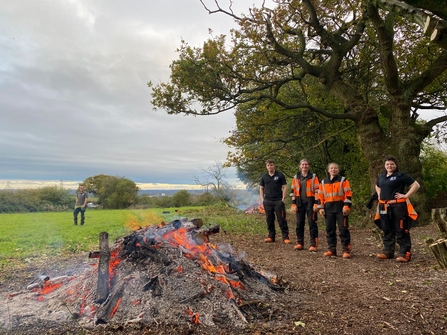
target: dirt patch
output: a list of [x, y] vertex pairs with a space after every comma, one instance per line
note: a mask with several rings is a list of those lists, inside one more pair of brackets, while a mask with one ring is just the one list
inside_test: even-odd
[[[249, 237], [222, 232], [212, 237], [212, 243], [229, 242], [237, 252], [245, 252], [247, 261], [257, 267], [262, 268], [278, 275], [287, 288], [276, 301], [272, 301], [263, 319], [238, 330], [239, 334], [447, 334], [447, 302], [445, 298], [445, 286], [447, 282], [447, 272], [438, 270], [437, 263], [425, 243], [426, 238], [436, 238], [439, 234], [434, 226], [412, 228], [413, 257], [410, 263], [403, 264], [390, 260], [378, 260], [374, 255], [381, 250], [381, 244], [368, 229], [351, 229], [352, 243], [352, 257], [349, 261], [340, 257], [326, 258], [322, 255], [326, 249], [325, 234], [321, 226], [319, 237], [320, 245], [317, 252], [295, 251], [292, 246], [278, 242], [270, 244], [263, 243], [264, 236]], [[59, 322], [42, 322], [38, 324], [28, 324], [25, 317], [22, 323], [12, 328], [0, 328], [0, 334], [71, 334], [75, 333], [100, 334], [235, 334], [234, 329], [223, 328], [215, 329], [202, 324], [176, 326], [166, 323], [109, 324], [87, 329], [74, 320]], [[8, 294], [22, 290], [39, 273], [44, 272], [51, 276], [75, 274], [89, 266], [86, 254], [71, 258], [31, 265], [23, 269], [1, 274], [0, 293], [6, 303]], [[8, 308], [5, 302], [0, 308]]]

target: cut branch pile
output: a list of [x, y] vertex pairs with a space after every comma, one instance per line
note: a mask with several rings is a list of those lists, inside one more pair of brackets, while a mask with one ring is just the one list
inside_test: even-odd
[[284, 290], [275, 275], [256, 270], [241, 257], [236, 255], [229, 244], [214, 245], [209, 242], [209, 236], [219, 232], [219, 226], [204, 227], [201, 219], [190, 220], [175, 220], [169, 224], [142, 228], [116, 241], [109, 249], [107, 233], [100, 233], [100, 252], [90, 252], [90, 260], [98, 263], [91, 264], [79, 276], [60, 276], [57, 284], [46, 276], [40, 277], [32, 288], [8, 295], [8, 313], [0, 312], [0, 326], [8, 329], [24, 321], [25, 315], [28, 323], [43, 320], [66, 322], [75, 318], [82, 327], [94, 327], [99, 324], [110, 323], [124, 324], [138, 322], [145, 323], [192, 324], [202, 324], [208, 327], [242, 327], [251, 322], [268, 321], [275, 317], [275, 303]]

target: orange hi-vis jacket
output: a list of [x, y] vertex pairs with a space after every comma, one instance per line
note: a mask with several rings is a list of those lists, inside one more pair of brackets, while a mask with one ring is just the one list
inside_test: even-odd
[[[386, 213], [388, 209], [387, 208], [389, 205], [394, 204], [406, 202], [408, 214], [408, 217], [413, 220], [414, 220], [415, 222], [418, 217], [418, 215], [413, 206], [408, 198], [400, 198], [402, 199], [386, 200], [379, 200], [379, 204], [381, 204], [385, 205], [384, 208], [384, 212]], [[380, 221], [380, 215], [379, 206], [378, 204], [377, 209], [377, 210], [375, 214], [374, 221]]]
[[334, 178], [339, 179], [331, 183], [328, 178], [325, 179], [321, 182], [318, 193], [318, 202], [317, 209], [324, 209], [324, 204], [331, 202], [343, 202], [345, 206], [351, 207], [352, 203], [351, 199], [352, 197], [352, 193], [351, 188], [349, 182], [345, 177], [340, 177], [338, 176]]
[[[319, 185], [319, 180], [316, 174], [312, 173], [307, 175], [306, 184], [306, 196], [309, 197], [316, 197], [316, 193], [318, 193]], [[291, 185], [292, 191], [291, 196], [294, 197], [300, 197], [300, 192], [301, 184], [300, 179], [298, 174], [293, 177], [292, 182], [292, 187]]]

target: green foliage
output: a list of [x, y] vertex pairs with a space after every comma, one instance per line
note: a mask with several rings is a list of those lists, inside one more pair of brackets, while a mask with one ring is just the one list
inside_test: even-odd
[[425, 183], [427, 190], [427, 195], [432, 198], [438, 195], [443, 193], [447, 194], [447, 153], [440, 150], [433, 146], [429, 145], [424, 145], [423, 150], [422, 162], [423, 164], [423, 174]]
[[187, 190], [183, 190], [176, 192], [172, 197], [171, 202], [172, 200], [172, 206], [177, 207], [181, 207], [190, 205], [190, 199], [191, 197], [190, 192], [189, 194]]
[[122, 177], [117, 177], [109, 176], [102, 180], [100, 187], [100, 192], [97, 193], [99, 202], [104, 208], [115, 209], [120, 209], [127, 208], [138, 200], [138, 188], [134, 182], [126, 178]]
[[[422, 166], [419, 160], [421, 142], [434, 131], [435, 125], [445, 122], [446, 118], [438, 118], [429, 123], [418, 122], [430, 108], [445, 109], [447, 62], [444, 50], [422, 34], [422, 26], [415, 25], [404, 12], [380, 8], [377, 1], [302, 1], [288, 0], [275, 2], [273, 8], [253, 8], [246, 14], [236, 16], [218, 6], [212, 12], [230, 15], [240, 26], [231, 31], [230, 44], [224, 35], [217, 36], [204, 42], [201, 48], [192, 48], [184, 40], [178, 50], [179, 58], [172, 63], [170, 81], [155, 86], [151, 84], [153, 105], [173, 114], [207, 115], [236, 110], [237, 129], [224, 141], [236, 151], [228, 156], [228, 164], [236, 166], [245, 183], [252, 186], [257, 184], [267, 158], [275, 158], [279, 170], [290, 178], [296, 172], [299, 160], [304, 157], [312, 162], [313, 170], [321, 176], [325, 175], [324, 166], [331, 161], [339, 162], [343, 174], [351, 180], [355, 191], [363, 197], [369, 193], [382, 167], [383, 155], [392, 154], [398, 157], [404, 170], [419, 180], [422, 186]], [[421, 207], [426, 204], [423, 186], [418, 195]]]
[[88, 192], [94, 195], [101, 194], [103, 190], [102, 187], [103, 182], [107, 179], [111, 177], [112, 176], [101, 174], [99, 175], [91, 176], [84, 180], [83, 184]]
[[0, 190], [0, 213], [26, 212], [49, 211], [65, 211], [74, 206], [74, 197], [70, 195], [70, 191], [56, 186], [49, 186], [36, 189], [4, 190]]

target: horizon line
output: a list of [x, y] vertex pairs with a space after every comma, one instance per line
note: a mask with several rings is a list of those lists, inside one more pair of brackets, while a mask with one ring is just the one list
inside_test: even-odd
[[[4, 185], [4, 187], [0, 187], [0, 189], [6, 190], [7, 189], [37, 189], [42, 187], [53, 186], [59, 186], [65, 189], [77, 189], [79, 185], [83, 181], [74, 181], [52, 180], [34, 180], [20, 179], [12, 180], [0, 179], [0, 185]], [[204, 190], [207, 188], [201, 185], [191, 184], [178, 184], [156, 183], [142, 183], [134, 182], [140, 190], [180, 190], [184, 189], [189, 190]], [[245, 189], [245, 185], [241, 184], [236, 185], [231, 185], [236, 189]]]

